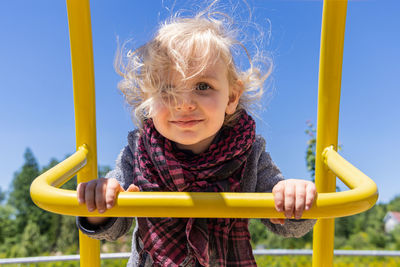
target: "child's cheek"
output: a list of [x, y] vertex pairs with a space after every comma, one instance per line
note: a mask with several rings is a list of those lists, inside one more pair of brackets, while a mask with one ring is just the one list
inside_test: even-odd
[[170, 109], [163, 100], [157, 100], [153, 102], [151, 106], [150, 115], [151, 118], [160, 120], [165, 119], [163, 120], [168, 119], [169, 113], [170, 113]]
[[152, 113], [155, 115], [161, 111], [166, 109], [166, 105], [164, 104], [162, 100], [156, 100], [152, 103], [151, 107], [152, 111]]

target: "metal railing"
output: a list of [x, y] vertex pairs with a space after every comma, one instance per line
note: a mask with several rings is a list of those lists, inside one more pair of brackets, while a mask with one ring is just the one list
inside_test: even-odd
[[[15, 264], [34, 263], [45, 262], [80, 261], [80, 255], [63, 255], [61, 256], [42, 256], [34, 257], [12, 258], [8, 258], [0, 259], [0, 264]], [[376, 250], [334, 250], [334, 255], [339, 256], [368, 256], [373, 257], [377, 256], [384, 257], [400, 257], [400, 251]], [[312, 256], [314, 250], [308, 249], [255, 249], [252, 254], [259, 256], [267, 255], [276, 256]], [[126, 252], [120, 253], [102, 253], [99, 258], [103, 260], [110, 259], [128, 259], [132, 253]]]

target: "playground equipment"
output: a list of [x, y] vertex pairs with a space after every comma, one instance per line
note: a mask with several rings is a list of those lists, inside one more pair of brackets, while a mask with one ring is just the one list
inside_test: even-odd
[[[62, 162], [35, 179], [31, 186], [31, 197], [38, 206], [51, 212], [73, 216], [146, 217], [213, 217], [246, 218], [284, 218], [284, 214], [275, 211], [272, 193], [214, 193], [150, 192], [128, 192], [120, 193], [114, 208], [100, 215], [97, 211], [89, 213], [84, 205], [78, 205], [76, 191], [59, 189], [65, 183], [77, 174], [78, 183], [97, 178], [96, 126], [95, 115], [94, 76], [89, 0], [67, 0], [68, 17], [70, 34], [75, 110], [77, 152]], [[318, 221], [314, 229], [313, 252], [313, 266], [332, 266], [333, 258], [334, 218], [347, 216], [362, 212], [372, 207], [378, 199], [377, 184], [344, 159], [335, 151], [337, 147], [339, 105], [344, 35], [347, 1], [325, 0], [323, 7], [319, 79], [316, 161], [316, 183], [318, 195], [312, 208], [303, 214], [303, 218], [317, 218]], [[100, 243], [80, 233], [80, 244], [81, 266], [100, 266]], [[342, 180], [351, 190], [341, 192], [336, 192], [336, 176]]]

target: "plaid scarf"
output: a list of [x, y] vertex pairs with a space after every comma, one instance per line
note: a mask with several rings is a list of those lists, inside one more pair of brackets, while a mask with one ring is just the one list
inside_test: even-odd
[[[243, 176], [247, 159], [255, 139], [255, 121], [243, 111], [236, 125], [232, 127], [223, 127], [207, 151], [197, 155], [176, 149], [173, 143], [158, 133], [150, 119], [144, 122], [144, 128], [138, 143], [138, 148], [135, 154], [135, 172], [134, 183], [143, 191], [213, 192], [240, 192], [240, 181]], [[138, 218], [138, 230], [143, 242], [143, 251], [151, 255], [155, 266], [180, 266], [191, 254], [193, 263], [196, 259], [203, 266], [256, 266], [249, 240], [248, 219], [234, 219], [218, 218], [214, 219], [186, 218]]]

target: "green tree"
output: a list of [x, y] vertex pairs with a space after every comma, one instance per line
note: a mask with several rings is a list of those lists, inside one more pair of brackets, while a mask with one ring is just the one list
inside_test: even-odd
[[345, 245], [344, 249], [370, 249], [372, 248], [370, 243], [368, 234], [365, 232], [359, 232], [350, 236], [349, 241], [348, 239], [346, 246]]
[[335, 219], [335, 238], [338, 240], [335, 243], [335, 248], [356, 249], [383, 249], [388, 247], [388, 245], [391, 241], [389, 236], [384, 231], [384, 224], [383, 219], [387, 212], [387, 205], [383, 204], [377, 204], [372, 208], [365, 212], [351, 216]]
[[268, 235], [268, 232], [265, 226], [260, 220], [256, 219], [250, 219], [249, 222], [249, 232], [251, 233], [251, 237], [253, 245], [253, 246], [257, 246], [259, 244], [263, 241], [267, 239]]
[[[39, 251], [49, 251], [57, 239], [57, 235], [55, 230], [58, 226], [57, 215], [49, 213], [37, 207], [30, 198], [30, 186], [34, 179], [41, 174], [38, 164], [31, 150], [27, 148], [24, 154], [24, 163], [20, 171], [15, 173], [8, 200], [8, 205], [15, 209], [15, 213], [12, 221], [15, 226], [15, 234], [7, 233], [5, 237], [5, 241], [10, 248], [9, 251], [11, 256], [30, 256]], [[24, 247], [31, 244], [28, 241], [22, 242], [28, 235], [33, 235], [32, 231], [36, 231], [36, 235], [41, 236], [35, 240], [39, 240], [45, 239], [47, 242], [40, 242], [38, 248], [34, 250], [29, 247]], [[50, 164], [55, 164], [55, 161]]]
[[392, 200], [388, 203], [388, 208], [387, 206], [388, 211], [396, 211], [400, 212], [400, 195], [397, 196]]
[[[75, 217], [71, 216], [65, 216], [48, 212], [37, 207], [30, 198], [30, 185], [35, 178], [60, 162], [55, 159], [51, 159], [49, 164], [40, 169], [32, 152], [28, 147], [24, 154], [24, 162], [22, 167], [19, 171], [15, 173], [10, 192], [6, 205], [0, 205], [0, 255], [6, 257], [15, 257], [32, 256], [57, 252], [68, 253], [76, 253], [78, 250], [78, 230], [75, 223]], [[61, 187], [65, 189], [75, 190], [77, 183], [74, 177]], [[104, 176], [111, 168], [107, 166], [99, 166], [99, 176]], [[5, 193], [0, 190], [0, 202], [5, 199]]]
[[313, 181], [315, 180], [315, 165], [316, 153], [315, 155], [316, 147], [316, 130], [314, 126], [311, 122], [312, 121], [308, 121], [306, 122], [307, 126], [305, 133], [309, 136], [309, 140], [307, 141], [306, 156], [306, 162], [307, 170], [308, 170]]
[[39, 219], [41, 210], [35, 206], [31, 199], [29, 192], [30, 192], [30, 186], [32, 182], [40, 173], [39, 169], [38, 164], [31, 150], [27, 148], [24, 154], [24, 163], [20, 171], [15, 174], [12, 183], [11, 191], [8, 200], [8, 204], [15, 208], [17, 212], [16, 219], [17, 229], [19, 233], [22, 233], [30, 218], [35, 218], [35, 220]]
[[312, 240], [312, 232], [307, 233], [306, 235], [300, 238], [286, 238], [278, 235], [267, 230], [264, 224], [258, 219], [250, 219], [249, 224], [249, 230], [251, 234], [252, 242], [253, 247], [262, 246], [269, 249], [277, 248], [296, 249], [307, 248], [311, 248]]
[[2, 190], [1, 186], [0, 188], [0, 204], [4, 201], [6, 197], [6, 193], [3, 191]]
[[16, 226], [14, 222], [16, 210], [11, 206], [9, 205], [0, 205], [0, 255], [5, 254], [6, 254], [7, 251], [9, 247], [10, 241], [10, 237], [13, 237], [17, 235], [17, 230]]
[[48, 242], [47, 235], [40, 233], [39, 227], [36, 223], [32, 221], [28, 221], [24, 230], [21, 236], [21, 240], [19, 244], [13, 247], [14, 258], [15, 257], [36, 256], [41, 254], [44, 251], [43, 246]]
[[71, 216], [63, 215], [64, 216], [59, 216], [60, 218], [60, 224], [58, 228], [58, 238], [55, 245], [55, 251], [62, 252], [65, 254], [74, 254], [78, 252], [78, 244], [79, 236], [75, 221], [75, 217]]
[[400, 250], [400, 226], [398, 226], [390, 233], [391, 243], [390, 249]]
[[[354, 218], [350, 216], [346, 216], [348, 217], [343, 217], [335, 219], [335, 237], [345, 238], [343, 239], [346, 240], [353, 234], [354, 225], [353, 227], [354, 222]], [[342, 244], [343, 243], [340, 243], [340, 247]]]

